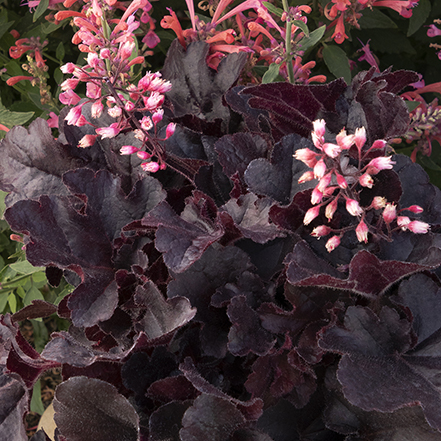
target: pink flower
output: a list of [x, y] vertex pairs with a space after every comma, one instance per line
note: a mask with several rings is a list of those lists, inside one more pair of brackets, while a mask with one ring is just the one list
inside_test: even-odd
[[95, 143], [96, 139], [97, 136], [95, 135], [90, 134], [82, 137], [78, 144], [78, 147], [84, 148], [92, 146]]
[[316, 164], [317, 163], [317, 159], [316, 158], [317, 154], [308, 148], [304, 148], [302, 149], [298, 149], [293, 156], [298, 160], [302, 161], [304, 163], [309, 167], [313, 168]]
[[338, 204], [338, 200], [336, 197], [334, 200], [329, 203], [326, 207], [325, 212], [325, 216], [330, 220], [332, 219], [334, 214], [337, 209]]
[[376, 72], [380, 74], [380, 68], [379, 70], [378, 64], [369, 46], [370, 39], [365, 45], [359, 40], [363, 47], [356, 52], [364, 52], [364, 54], [360, 57], [359, 57], [358, 61], [363, 61], [363, 60], [367, 61], [370, 65], [370, 66], [375, 67]]
[[346, 210], [353, 216], [358, 216], [362, 214], [363, 213], [363, 209], [362, 209], [357, 201], [353, 199], [348, 198], [347, 200], [346, 198]]
[[394, 204], [388, 203], [384, 209], [382, 214], [383, 218], [387, 224], [391, 223], [396, 217], [396, 207]]
[[381, 149], [385, 147], [387, 143], [385, 140], [380, 139], [375, 141], [374, 142], [371, 147], [373, 149]]
[[71, 79], [66, 79], [66, 80], [62, 82], [60, 86], [63, 91], [71, 90], [75, 89], [79, 82], [79, 80], [74, 78], [69, 78]]
[[305, 214], [304, 220], [303, 221], [304, 225], [308, 225], [314, 219], [319, 215], [320, 207], [321, 206], [316, 206], [311, 208], [305, 213]]
[[361, 186], [369, 188], [373, 188], [372, 187], [374, 183], [373, 179], [368, 173], [364, 173], [359, 179], [359, 182]]
[[366, 141], [366, 131], [364, 127], [362, 127], [356, 129], [354, 137], [354, 140], [359, 152], [360, 152]]
[[103, 105], [101, 102], [102, 101], [96, 101], [92, 104], [91, 109], [91, 114], [92, 118], [96, 119], [100, 117], [103, 111], [104, 106]]
[[322, 225], [313, 229], [312, 233], [311, 231], [311, 236], [319, 238], [323, 236], [325, 236], [331, 233], [332, 229], [324, 225]]
[[374, 197], [372, 202], [371, 207], [377, 210], [385, 207], [387, 202], [386, 198], [379, 196], [375, 196], [377, 197]]
[[152, 157], [152, 155], [145, 151], [139, 151], [136, 153], [139, 158], [143, 160], [146, 160]]
[[432, 37], [440, 36], [441, 34], [441, 30], [437, 28], [434, 24], [430, 24], [432, 25], [429, 25], [429, 28], [427, 32], [427, 36]]
[[339, 236], [332, 236], [327, 242], [325, 246], [327, 250], [329, 253], [334, 250], [334, 249], [340, 245], [340, 240]]
[[321, 137], [324, 136], [326, 123], [324, 119], [319, 119], [321, 120], [316, 120], [313, 122], [313, 126], [315, 134], [317, 137]]
[[368, 231], [369, 231], [367, 226], [364, 222], [363, 219], [358, 225], [355, 231], [356, 231], [356, 235], [359, 242], [362, 242], [367, 243], [368, 241]]
[[405, 230], [407, 229], [407, 225], [411, 222], [409, 218], [410, 217], [404, 216], [398, 216], [397, 219], [397, 225], [403, 229], [401, 230]]
[[101, 97], [101, 87], [93, 82], [87, 82], [86, 88], [87, 88], [86, 92], [86, 96], [89, 98], [93, 99], [97, 99]]
[[341, 151], [341, 147], [338, 145], [330, 143], [324, 143], [322, 147], [323, 151], [327, 154], [326, 155], [332, 158], [336, 158], [340, 153]]
[[336, 137], [336, 140], [337, 144], [342, 148], [340, 149], [346, 150], [350, 148], [354, 143], [354, 135], [347, 135], [346, 130], [342, 129]]
[[342, 175], [337, 172], [334, 172], [336, 176], [338, 186], [343, 189], [346, 189], [347, 187], [347, 183], [345, 179]]
[[72, 90], [67, 90], [66, 92], [60, 93], [59, 98], [60, 102], [65, 105], [69, 105], [67, 106], [73, 105], [75, 106], [82, 99]]
[[148, 116], [144, 116], [140, 121], [142, 129], [146, 131], [150, 130], [153, 126], [153, 124], [151, 118]]
[[412, 221], [406, 225], [409, 230], [415, 233], [420, 234], [424, 234], [428, 232], [431, 226], [427, 223], [415, 220], [416, 221]]
[[136, 147], [131, 145], [125, 145], [120, 148], [120, 154], [123, 155], [130, 155], [139, 151], [140, 150]]
[[82, 115], [82, 104], [78, 106], [74, 107], [70, 110], [65, 119], [66, 120], [68, 125], [76, 125]]
[[323, 193], [330, 183], [331, 182], [332, 172], [331, 172], [327, 174], [321, 179], [320, 180], [316, 188], [321, 192]]
[[160, 168], [159, 164], [156, 162], [153, 161], [149, 162], [145, 162], [141, 164], [142, 169], [147, 172], [153, 173], [157, 172]]
[[314, 174], [312, 171], [308, 171], [304, 173], [303, 173], [301, 177], [298, 180], [298, 182], [299, 184], [310, 181], [314, 179]]
[[316, 187], [312, 192], [311, 197], [311, 204], [315, 205], [321, 201], [323, 197], [323, 193]]
[[319, 179], [320, 179], [325, 175], [326, 169], [326, 165], [323, 159], [320, 159], [315, 165], [313, 169], [314, 172], [314, 176]]
[[382, 156], [374, 159], [369, 162], [367, 166], [367, 172], [370, 174], [376, 174], [380, 171], [386, 169], [391, 169], [393, 168], [393, 164], [395, 164], [391, 157], [386, 157]]
[[413, 205], [405, 209], [406, 210], [410, 211], [414, 213], [420, 213], [424, 211], [423, 208], [417, 205]]
[[406, 18], [410, 18], [412, 16], [412, 12], [413, 11], [409, 10], [418, 4], [418, 0], [375, 0], [373, 6], [381, 6], [388, 7], [395, 10], [402, 16]]
[[101, 136], [102, 139], [107, 138], [112, 138], [116, 136], [120, 131], [117, 121], [116, 123], [112, 123], [109, 127], [96, 128], [96, 133]]
[[169, 123], [167, 126], [166, 131], [166, 135], [165, 139], [167, 139], [171, 137], [174, 134], [176, 126], [176, 123]]
[[163, 117], [164, 110], [162, 109], [158, 109], [157, 111], [153, 113], [152, 118], [152, 120], [154, 124], [155, 125], [161, 121]]
[[60, 70], [65, 74], [71, 74], [75, 71], [76, 67], [77, 66], [73, 63], [70, 62], [66, 64], [62, 66], [61, 66]]

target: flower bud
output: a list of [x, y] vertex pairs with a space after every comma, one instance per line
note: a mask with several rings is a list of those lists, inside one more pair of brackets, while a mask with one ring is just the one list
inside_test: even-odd
[[368, 239], [368, 231], [369, 231], [367, 226], [364, 222], [363, 219], [358, 225], [355, 231], [356, 231], [356, 235], [359, 242], [362, 242], [367, 243]]
[[171, 137], [174, 133], [175, 132], [176, 124], [174, 123], [169, 123], [167, 126], [166, 131], [166, 135], [165, 139], [167, 139]]
[[380, 139], [375, 141], [374, 142], [371, 147], [373, 149], [381, 149], [385, 147], [387, 143], [385, 140]]
[[321, 179], [325, 174], [326, 170], [326, 165], [322, 158], [315, 164], [315, 165], [313, 169], [314, 173], [314, 175], [317, 179]]
[[340, 238], [337, 236], [332, 236], [327, 242], [325, 246], [328, 252], [330, 252], [340, 245]]
[[145, 151], [139, 151], [138, 150], [137, 155], [140, 159], [144, 160], [148, 159], [152, 157], [152, 155]]
[[423, 208], [417, 205], [413, 205], [405, 209], [406, 210], [410, 211], [414, 213], [420, 213], [424, 211]]
[[303, 173], [301, 177], [298, 179], [298, 183], [301, 184], [305, 182], [306, 182], [310, 181], [314, 179], [314, 174], [312, 171], [308, 171], [304, 173]]
[[134, 153], [138, 152], [139, 149], [137, 147], [130, 145], [125, 145], [120, 148], [120, 154], [123, 155], [130, 155]]
[[323, 193], [317, 187], [312, 191], [311, 198], [311, 204], [314, 205], [315, 205], [321, 201], [323, 197]]
[[387, 224], [390, 224], [396, 217], [396, 207], [394, 204], [388, 203], [384, 209], [382, 214], [383, 218]]
[[[376, 174], [380, 171], [384, 169], [391, 169], [393, 168], [393, 164], [395, 164], [391, 157], [387, 157], [381, 156], [370, 161], [367, 166], [368, 170], [366, 171], [370, 174]], [[376, 173], [370, 172], [369, 173], [369, 169], [372, 169], [373, 171], [377, 170]]]
[[94, 144], [97, 137], [96, 135], [89, 134], [84, 136], [83, 136], [78, 143], [78, 147], [83, 148], [89, 147], [93, 145]]
[[410, 217], [404, 216], [398, 216], [397, 219], [397, 225], [402, 228], [403, 231], [407, 229], [407, 225], [411, 222], [409, 218]]
[[415, 233], [419, 234], [423, 234], [427, 233], [430, 229], [430, 225], [427, 223], [415, 220], [416, 221], [412, 221], [406, 225], [409, 230]]
[[304, 225], [307, 225], [314, 219], [319, 215], [320, 207], [321, 206], [316, 206], [311, 208], [305, 213], [304, 221], [303, 219], [303, 221]]
[[336, 172], [334, 172], [336, 177], [338, 186], [343, 189], [346, 189], [347, 187], [347, 183], [344, 177], [340, 174]]
[[353, 216], [358, 216], [362, 214], [363, 213], [363, 209], [362, 209], [357, 201], [353, 199], [348, 198], [347, 200], [346, 198], [346, 210]]
[[333, 217], [333, 216], [337, 209], [338, 204], [338, 200], [336, 197], [334, 200], [329, 203], [326, 207], [325, 211], [325, 215], [330, 221]]
[[354, 140], [358, 150], [360, 152], [366, 141], [366, 131], [364, 127], [360, 127], [362, 128], [357, 128], [355, 131]]
[[372, 177], [367, 173], [365, 173], [359, 178], [359, 182], [361, 186], [369, 188], [372, 188], [374, 181]]
[[153, 161], [149, 162], [146, 162], [141, 164], [142, 169], [147, 172], [154, 173], [158, 171], [159, 169], [160, 168], [158, 163]]
[[319, 239], [320, 237], [325, 236], [331, 233], [332, 229], [324, 225], [322, 225], [313, 229], [312, 233], [311, 231], [311, 236], [316, 237]]
[[321, 120], [317, 120], [313, 121], [313, 129], [316, 135], [320, 137], [323, 136], [324, 136], [326, 123], [324, 119], [319, 119]]

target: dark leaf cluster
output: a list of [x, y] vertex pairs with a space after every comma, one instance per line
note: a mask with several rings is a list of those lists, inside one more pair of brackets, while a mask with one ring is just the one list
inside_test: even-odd
[[[13, 230], [23, 235], [27, 258], [33, 265], [46, 267], [48, 280], [56, 286], [63, 274], [76, 288], [56, 307], [39, 300], [15, 315], [0, 318], [0, 440], [25, 441], [23, 421], [33, 385], [44, 371], [61, 366], [63, 378], [54, 398], [56, 438], [61, 441], [155, 441], [166, 440], [186, 441], [407, 440], [432, 441], [441, 439], [441, 396], [439, 380], [441, 369], [441, 286], [438, 269], [441, 264], [441, 194], [420, 167], [401, 155], [394, 156], [395, 168], [377, 174], [375, 187], [359, 196], [365, 207], [379, 194], [403, 207], [418, 203], [424, 210], [417, 218], [432, 225], [431, 232], [420, 236], [407, 231], [394, 232], [390, 241], [373, 238], [366, 244], [358, 242], [354, 232], [346, 234], [339, 248], [328, 254], [324, 241], [311, 237], [312, 228], [328, 221], [319, 217], [309, 225], [302, 224], [316, 181], [299, 185], [298, 179], [308, 168], [292, 156], [300, 148], [313, 148], [310, 135], [314, 119], [325, 118], [330, 139], [344, 127], [350, 132], [365, 126], [369, 145], [376, 139], [389, 140], [405, 133], [409, 120], [406, 106], [396, 94], [418, 77], [409, 71], [361, 72], [349, 86], [341, 79], [322, 85], [296, 85], [276, 83], [247, 87], [235, 85], [245, 59], [235, 53], [225, 58], [216, 72], [206, 67], [207, 44], [195, 42], [184, 51], [175, 41], [169, 52], [162, 75], [174, 83], [166, 103], [166, 120], [179, 123], [174, 136], [164, 143], [170, 167], [151, 176], [142, 172], [136, 159], [118, 154], [133, 134], [127, 133], [100, 142], [85, 150], [75, 146], [87, 128], [64, 125], [57, 140], [43, 120], [35, 120], [27, 130], [16, 126], [1, 143], [0, 188], [9, 192], [5, 217]], [[46, 316], [55, 312], [71, 322], [70, 330], [54, 333], [41, 355], [21, 336], [17, 320]], [[339, 207], [333, 222], [348, 222], [344, 207]], [[33, 437], [34, 441], [49, 439], [42, 430]]]

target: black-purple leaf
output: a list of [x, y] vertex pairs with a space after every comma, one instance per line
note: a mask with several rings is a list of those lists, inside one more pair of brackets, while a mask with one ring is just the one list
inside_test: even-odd
[[226, 211], [233, 221], [235, 225], [245, 237], [262, 244], [279, 237], [283, 237], [286, 235], [274, 224], [269, 221], [269, 212], [274, 203], [270, 198], [260, 198], [252, 193], [248, 193], [236, 199], [231, 199], [220, 209]]
[[202, 394], [195, 400], [193, 404], [185, 413], [182, 420], [183, 427], [180, 431], [180, 437], [182, 441], [197, 441], [205, 439], [209, 439], [213, 441], [225, 441], [245, 420], [240, 411], [231, 403], [225, 399], [211, 395]]
[[290, 284], [301, 286], [318, 286], [350, 290], [371, 297], [381, 294], [394, 283], [406, 276], [428, 269], [433, 269], [439, 266], [441, 262], [441, 250], [435, 246], [428, 250], [424, 260], [420, 263], [397, 261], [382, 261], [366, 250], [359, 251], [352, 259], [349, 265], [349, 270], [347, 278], [329, 264], [320, 258], [302, 241], [295, 245], [293, 252], [286, 256], [287, 278]]
[[150, 417], [149, 424], [149, 431], [150, 441], [162, 441], [166, 440], [173, 441], [180, 441], [179, 432], [183, 415], [190, 406], [192, 402], [188, 401], [184, 403], [176, 402], [172, 402], [164, 405], [155, 410]]
[[21, 380], [14, 375], [6, 375], [2, 366], [0, 377], [0, 439], [11, 441], [26, 441], [27, 437], [23, 421], [24, 414], [27, 409], [29, 397], [27, 389]]
[[209, 68], [206, 61], [210, 45], [203, 41], [193, 42], [184, 50], [179, 41], [175, 40], [168, 51], [162, 72], [165, 78], [173, 83], [173, 89], [166, 94], [173, 104], [174, 115], [178, 117], [188, 114], [192, 114], [209, 121], [219, 118], [225, 121], [229, 118], [229, 109], [222, 104], [222, 96], [236, 81], [245, 62], [247, 57], [245, 53], [230, 54], [222, 60], [216, 72]]
[[31, 302], [31, 304], [23, 308], [14, 314], [12, 316], [12, 320], [16, 322], [22, 321], [26, 319], [33, 319], [38, 318], [47, 317], [57, 312], [57, 307], [50, 303], [42, 300], [36, 299]]
[[426, 355], [424, 350], [409, 353], [412, 344], [411, 325], [406, 319], [401, 319], [396, 311], [386, 306], [381, 309], [379, 317], [371, 309], [364, 307], [349, 307], [346, 312], [344, 326], [332, 325], [321, 333], [319, 345], [323, 348], [343, 355], [337, 373], [338, 380], [342, 383], [344, 396], [353, 404], [367, 411], [376, 410], [382, 412], [392, 412], [398, 409], [416, 404], [421, 405], [428, 423], [435, 428], [441, 431], [441, 419], [439, 411], [441, 404], [441, 396], [437, 374], [441, 365], [441, 352], [438, 344], [431, 348], [430, 354]]
[[109, 383], [99, 380], [80, 376], [72, 378], [62, 383], [57, 387], [54, 400], [55, 422], [61, 433], [70, 441], [107, 441], [114, 439], [120, 441], [139, 441], [139, 418], [135, 410], [126, 398], [118, 393], [117, 389]]
[[146, 308], [145, 312], [142, 317], [135, 326], [136, 330], [144, 332], [149, 339], [155, 339], [171, 332], [189, 322], [196, 315], [196, 309], [191, 307], [190, 301], [184, 297], [176, 297], [166, 300], [156, 286], [152, 282], [148, 282], [143, 286], [137, 286], [135, 297], [135, 302], [139, 305]]
[[263, 158], [256, 159], [251, 162], [245, 172], [245, 182], [254, 193], [268, 196], [284, 205], [288, 205], [296, 193], [306, 188], [298, 184], [298, 180], [303, 173], [309, 169], [304, 163], [295, 159], [293, 155], [297, 149], [306, 148], [313, 148], [311, 140], [300, 136], [296, 134], [292, 134], [281, 139], [281, 141], [275, 145], [271, 155], [270, 161]]

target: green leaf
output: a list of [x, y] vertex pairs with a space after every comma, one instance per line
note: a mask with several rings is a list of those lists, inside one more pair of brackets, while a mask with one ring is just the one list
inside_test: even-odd
[[3, 191], [0, 191], [0, 219], [3, 219], [3, 215], [6, 208], [5, 201], [5, 199], [8, 193]]
[[31, 304], [33, 300], [44, 300], [44, 298], [42, 294], [35, 286], [31, 286], [31, 288], [27, 291], [25, 296], [23, 300], [24, 306], [27, 306]]
[[47, 9], [49, 5], [49, 0], [40, 0], [40, 1], [33, 15], [33, 22], [35, 22], [44, 14]]
[[371, 48], [374, 53], [381, 52], [381, 53], [400, 54], [404, 53], [407, 54], [416, 55], [417, 53], [415, 49], [412, 45], [407, 37], [399, 31], [395, 30], [377, 29], [376, 31], [371, 33], [370, 36], [371, 40], [370, 45]]
[[376, 29], [380, 28], [387, 29], [396, 29], [397, 27], [396, 23], [384, 13], [375, 8], [369, 9], [367, 8], [363, 10], [363, 16], [358, 20], [359, 26], [360, 24], [361, 29]]
[[324, 34], [324, 33], [326, 29], [326, 25], [324, 25], [319, 28], [313, 31], [308, 35], [310, 36], [305, 36], [299, 43], [299, 48], [303, 51], [305, 51], [315, 46], [320, 40]]
[[407, 107], [409, 112], [412, 112], [419, 104], [420, 106], [420, 102], [416, 101], [409, 101], [405, 100], [405, 103]]
[[17, 311], [17, 301], [16, 297], [14, 293], [11, 293], [8, 297], [8, 301], [10, 309], [13, 314]]
[[44, 408], [41, 397], [41, 383], [39, 379], [34, 385], [32, 395], [30, 406], [31, 413], [32, 412], [34, 412], [39, 414], [42, 415], [45, 409]]
[[409, 26], [407, 34], [408, 37], [414, 34], [426, 21], [430, 14], [431, 10], [431, 4], [429, 0], [420, 0], [417, 5], [413, 10], [412, 16], [410, 18], [409, 22]]
[[441, 167], [433, 161], [430, 157], [422, 155], [418, 158], [421, 165], [422, 165], [426, 168], [432, 170], [440, 172], [441, 171]]
[[270, 12], [278, 16], [278, 17], [282, 17], [282, 15], [284, 11], [281, 9], [276, 7], [272, 4], [268, 2], [265, 1], [261, 3], [268, 9], [269, 13]]
[[65, 51], [64, 47], [63, 42], [60, 42], [57, 47], [56, 52], [56, 58], [61, 61], [63, 61], [65, 55]]
[[298, 27], [304, 32], [305, 36], [309, 37], [309, 30], [307, 26], [303, 21], [299, 20], [293, 20], [292, 24]]
[[44, 271], [45, 267], [36, 267], [32, 265], [26, 260], [25, 261], [15, 262], [17, 263], [10, 264], [10, 267], [18, 273], [27, 275], [42, 271]]
[[7, 292], [3, 292], [3, 290], [1, 290], [0, 293], [0, 313], [3, 314], [5, 313], [5, 309], [8, 302], [8, 294]]
[[323, 53], [323, 57], [326, 64], [331, 73], [337, 78], [343, 77], [346, 83], [349, 84], [351, 83], [351, 73], [349, 65], [349, 61], [347, 57], [345, 52], [339, 47], [335, 45], [324, 45]]
[[279, 73], [279, 71], [280, 65], [276, 63], [272, 63], [268, 68], [268, 69], [265, 73], [262, 78], [262, 84], [272, 83], [277, 77]]
[[0, 38], [4, 35], [15, 22], [13, 21], [8, 22], [6, 17], [1, 17], [0, 20]]
[[35, 112], [13, 112], [6, 109], [0, 108], [0, 123], [4, 125], [9, 128], [11, 128], [17, 125], [22, 125], [29, 121], [33, 116]]

